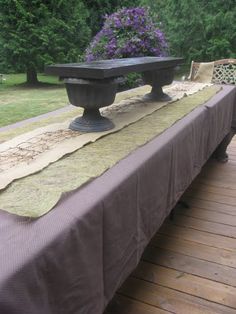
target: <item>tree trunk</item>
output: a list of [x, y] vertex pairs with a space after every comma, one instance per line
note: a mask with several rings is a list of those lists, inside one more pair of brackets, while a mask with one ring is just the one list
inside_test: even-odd
[[31, 66], [33, 67], [28, 67], [26, 71], [26, 74], [27, 80], [26, 80], [28, 85], [37, 85], [38, 83], [37, 72], [35, 68], [36, 67]]

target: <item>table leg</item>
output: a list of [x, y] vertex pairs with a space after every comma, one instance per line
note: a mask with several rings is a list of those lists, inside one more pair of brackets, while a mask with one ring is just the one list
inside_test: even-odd
[[219, 162], [224, 163], [228, 161], [228, 155], [226, 152], [227, 148], [236, 132], [236, 130], [233, 128], [231, 128], [230, 132], [227, 134], [218, 146], [214, 152], [212, 156], [214, 158]]

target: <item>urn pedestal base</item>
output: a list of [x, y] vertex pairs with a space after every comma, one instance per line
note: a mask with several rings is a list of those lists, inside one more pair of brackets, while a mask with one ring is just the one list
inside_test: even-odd
[[161, 101], [165, 102], [166, 101], [170, 101], [172, 98], [167, 94], [163, 92], [162, 87], [156, 87], [155, 89], [153, 86], [151, 92], [143, 96], [143, 100], [146, 101]]
[[152, 89], [150, 93], [145, 95], [143, 98], [146, 101], [170, 101], [171, 97], [165, 93], [163, 92], [162, 88], [164, 85], [168, 85], [172, 83], [173, 82], [174, 74], [174, 67], [170, 68], [167, 68], [148, 71], [142, 73], [143, 81], [147, 84], [152, 86]]
[[113, 122], [109, 119], [105, 117], [104, 117], [100, 114], [99, 109], [92, 109], [88, 110], [84, 109], [83, 116], [79, 117], [78, 117], [71, 122], [69, 127], [70, 129], [75, 131], [90, 132], [100, 132], [109, 130], [114, 128], [114, 126]]

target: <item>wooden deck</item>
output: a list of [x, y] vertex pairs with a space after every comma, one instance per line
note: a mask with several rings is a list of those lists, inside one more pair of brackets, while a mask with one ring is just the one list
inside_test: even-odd
[[183, 198], [190, 206], [189, 210], [179, 206], [173, 222], [167, 220], [148, 246], [138, 267], [132, 275], [128, 278], [111, 303], [106, 313], [113, 314], [151, 314], [178, 313], [182, 314], [209, 313], [219, 314], [236, 313], [236, 136], [228, 147], [229, 163], [221, 164], [210, 160], [185, 194]]

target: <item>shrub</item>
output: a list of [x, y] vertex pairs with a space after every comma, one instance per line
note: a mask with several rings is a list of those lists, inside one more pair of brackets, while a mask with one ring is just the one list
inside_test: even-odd
[[101, 30], [93, 39], [86, 51], [86, 61], [100, 60], [105, 59], [120, 58], [146, 56], [166, 56], [167, 54], [168, 47], [163, 33], [152, 20], [147, 9], [142, 7], [132, 8], [128, 9], [124, 8], [117, 11], [117, 12], [105, 17], [104, 25]]

